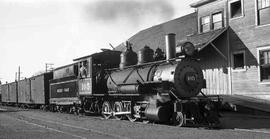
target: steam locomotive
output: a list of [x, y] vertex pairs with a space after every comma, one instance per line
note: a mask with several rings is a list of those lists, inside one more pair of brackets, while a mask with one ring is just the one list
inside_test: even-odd
[[[180, 43], [181, 53], [176, 57], [176, 47], [175, 34], [168, 34], [165, 36], [166, 44], [166, 59], [159, 48], [155, 53], [149, 47], [145, 47], [138, 52], [138, 55], [133, 51], [130, 43], [126, 44], [127, 50], [123, 52], [108, 50], [80, 58], [74, 59], [74, 63], [54, 69], [51, 78], [42, 78], [41, 85], [44, 89], [40, 89], [44, 93], [39, 93], [39, 97], [44, 97], [43, 101], [38, 103], [33, 96], [34, 91], [31, 87], [31, 79], [25, 83], [24, 87], [18, 85], [21, 81], [15, 82], [11, 85], [17, 89], [8, 89], [7, 85], [3, 85], [2, 102], [7, 103], [15, 103], [19, 105], [32, 105], [39, 104], [45, 109], [49, 109], [52, 111], [63, 111], [77, 113], [83, 112], [100, 114], [106, 119], [113, 117], [117, 119], [127, 119], [131, 121], [147, 121], [161, 123], [168, 123], [181, 126], [184, 125], [215, 125], [219, 124], [216, 102], [204, 96], [198, 95], [205, 84], [202, 71], [198, 62], [193, 56], [196, 51], [194, 45], [189, 42]], [[14, 96], [13, 101], [9, 101], [8, 96]], [[17, 101], [25, 98], [29, 101]], [[20, 91], [28, 87], [28, 91]]]

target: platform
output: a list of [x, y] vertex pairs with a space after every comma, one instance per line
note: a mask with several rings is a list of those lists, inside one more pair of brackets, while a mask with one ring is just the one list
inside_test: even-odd
[[270, 113], [270, 101], [268, 100], [261, 99], [257, 98], [251, 97], [240, 95], [220, 95], [220, 98], [223, 99], [223, 102], [228, 102], [241, 107], [244, 107], [260, 111]]

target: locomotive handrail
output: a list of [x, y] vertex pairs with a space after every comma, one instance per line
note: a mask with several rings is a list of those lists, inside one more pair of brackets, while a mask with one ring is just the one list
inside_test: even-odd
[[[149, 82], [145, 82], [139, 83], [141, 84], [143, 85], [148, 84], [152, 84], [161, 83], [164, 81], [147, 81]], [[118, 86], [129, 85], [138, 85], [140, 84], [138, 83], [124, 83], [122, 84], [118, 84]]]
[[[123, 69], [133, 68], [136, 67], [140, 67], [148, 65], [157, 64], [159, 64], [167, 62], [171, 62], [181, 59], [179, 60], [186, 58], [184, 57], [175, 57], [177, 58], [173, 58], [168, 60], [164, 60], [151, 62], [145, 63], [138, 65], [133, 65], [124, 67]], [[107, 71], [120, 70], [120, 68], [113, 68], [111, 69], [104, 69]]]

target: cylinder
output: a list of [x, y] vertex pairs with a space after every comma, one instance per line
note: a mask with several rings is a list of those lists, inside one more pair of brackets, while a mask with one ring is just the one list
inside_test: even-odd
[[150, 104], [146, 109], [145, 111], [145, 115], [147, 118], [148, 119], [152, 121], [161, 122], [165, 122], [169, 121], [170, 118], [172, 114], [172, 110], [174, 110], [169, 105], [167, 106], [161, 106], [157, 107], [154, 105]]
[[172, 33], [170, 33], [165, 36], [166, 50], [166, 60], [168, 60], [176, 57], [176, 40], [175, 38], [176, 34]]

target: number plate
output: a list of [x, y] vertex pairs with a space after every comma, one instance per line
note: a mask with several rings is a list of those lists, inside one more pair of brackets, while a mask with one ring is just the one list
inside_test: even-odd
[[79, 94], [82, 95], [91, 95], [92, 93], [92, 82], [91, 78], [87, 78], [89, 79], [83, 79], [79, 81]]

